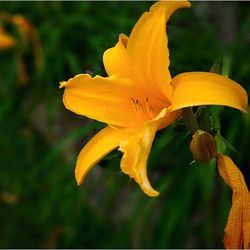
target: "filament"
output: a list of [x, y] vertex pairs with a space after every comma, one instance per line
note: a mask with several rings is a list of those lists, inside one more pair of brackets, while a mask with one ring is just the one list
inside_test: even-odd
[[154, 110], [152, 106], [150, 104], [149, 99], [147, 96], [146, 99], [145, 104], [146, 110], [144, 109], [143, 108], [142, 104], [140, 103], [138, 99], [135, 99], [131, 97], [132, 98], [130, 98], [133, 104], [133, 108], [135, 112], [138, 119], [138, 120], [143, 121], [147, 120], [148, 118], [153, 119], [154, 117]]
[[146, 105], [147, 111], [151, 119], [153, 119], [153, 116], [154, 112], [152, 111], [154, 111], [152, 107], [149, 103], [149, 100], [147, 96], [146, 99]]
[[133, 104], [133, 108], [135, 112], [138, 119], [138, 120], [142, 120], [142, 118], [139, 112], [138, 107], [138, 103], [137, 105], [138, 101], [137, 99], [136, 102], [133, 98], [129, 98], [131, 99]]
[[146, 120], [145, 119], [145, 118], [142, 106], [138, 99], [136, 99], [136, 103], [138, 111], [139, 114], [142, 121]]

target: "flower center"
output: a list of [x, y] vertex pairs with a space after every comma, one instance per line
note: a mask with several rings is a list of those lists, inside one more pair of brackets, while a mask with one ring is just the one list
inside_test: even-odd
[[137, 117], [139, 121], [143, 121], [150, 120], [154, 119], [154, 109], [150, 103], [149, 98], [147, 97], [144, 99], [146, 100], [140, 101], [138, 99], [130, 98], [132, 102], [134, 111], [136, 112]]

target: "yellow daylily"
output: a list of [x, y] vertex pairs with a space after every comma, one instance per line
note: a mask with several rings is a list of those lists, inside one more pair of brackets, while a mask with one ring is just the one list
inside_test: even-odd
[[180, 117], [182, 108], [200, 105], [224, 105], [244, 111], [247, 104], [247, 95], [245, 91], [240, 85], [226, 77], [217, 74], [205, 72], [193, 72], [183, 73], [172, 78], [168, 69], [169, 65], [169, 52], [167, 46], [168, 41], [166, 31], [166, 24], [173, 12], [179, 8], [192, 6], [188, 1], [162, 1], [153, 4], [149, 12], [144, 13], [134, 27], [129, 37], [121, 33], [116, 45], [106, 51], [103, 56], [103, 61], [108, 77], [97, 76], [92, 78], [89, 74], [81, 74], [61, 83], [60, 87], [65, 87], [63, 101], [66, 108], [76, 113], [108, 124], [108, 126], [95, 135], [85, 146], [81, 151], [78, 157], [75, 170], [76, 179], [78, 184], [82, 183], [86, 175], [92, 167], [115, 148], [119, 148], [123, 155], [121, 162], [121, 169], [138, 183], [144, 192], [150, 196], [155, 196], [159, 194], [151, 185], [147, 176], [147, 161], [155, 135], [156, 131], [166, 127]]

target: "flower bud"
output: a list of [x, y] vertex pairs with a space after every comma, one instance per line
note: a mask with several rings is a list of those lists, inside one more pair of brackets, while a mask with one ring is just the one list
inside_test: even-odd
[[193, 138], [190, 145], [190, 149], [193, 155], [193, 159], [199, 162], [204, 163], [208, 163], [211, 159], [215, 157], [217, 150], [216, 141], [214, 137], [207, 132], [201, 130], [197, 130], [195, 134], [194, 133]]

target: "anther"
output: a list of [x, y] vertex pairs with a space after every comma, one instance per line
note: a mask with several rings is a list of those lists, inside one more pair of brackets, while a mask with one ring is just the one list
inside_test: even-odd
[[140, 110], [142, 108], [139, 108], [139, 103], [138, 99], [134, 100], [133, 98], [129, 98], [131, 99], [133, 103], [133, 107], [139, 121], [140, 119], [140, 121], [144, 119], [143, 118]]

